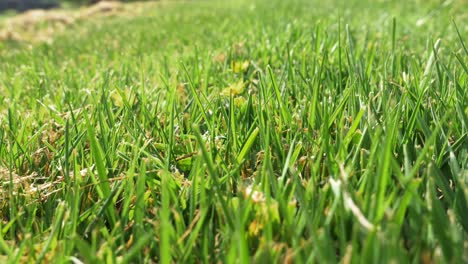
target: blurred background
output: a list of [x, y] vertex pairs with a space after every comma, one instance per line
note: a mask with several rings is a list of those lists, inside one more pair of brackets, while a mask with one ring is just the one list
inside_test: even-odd
[[[94, 4], [101, 1], [106, 1], [104, 0], [0, 0], [0, 12], [11, 11], [23, 12], [28, 10], [35, 9], [48, 9], [57, 8], [61, 6], [78, 5], [85, 5]], [[122, 0], [119, 2], [131, 2], [135, 0]]]

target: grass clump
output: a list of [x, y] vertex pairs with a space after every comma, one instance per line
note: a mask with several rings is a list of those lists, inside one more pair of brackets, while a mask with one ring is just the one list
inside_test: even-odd
[[468, 261], [467, 170], [467, 92], [466, 5], [461, 1], [429, 1], [398, 4], [387, 1], [374, 2], [268, 1], [163, 2], [136, 16], [112, 17], [91, 22], [82, 21], [47, 43], [0, 43], [0, 217], [0, 259], [14, 263], [33, 262], [117, 263], [188, 262], [266, 263], [270, 262], [325, 263], [435, 262], [460, 263]]

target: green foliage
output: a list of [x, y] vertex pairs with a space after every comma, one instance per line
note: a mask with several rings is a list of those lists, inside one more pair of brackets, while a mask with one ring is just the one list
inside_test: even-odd
[[99, 20], [80, 22], [51, 42], [28, 45], [10, 42], [0, 44], [0, 191], [0, 262], [165, 263], [246, 263], [251, 262], [342, 263], [467, 263], [468, 134], [467, 127], [467, 94], [468, 88], [466, 6], [463, 1], [364, 1], [248, 0], [244, 1], [214, 1], [172, 2], [156, 5], [137, 16], [106, 17]]

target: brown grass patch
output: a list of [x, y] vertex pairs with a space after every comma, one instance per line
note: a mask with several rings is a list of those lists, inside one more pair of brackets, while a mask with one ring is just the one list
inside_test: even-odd
[[8, 19], [0, 24], [0, 41], [31, 42], [48, 42], [53, 40], [53, 36], [64, 31], [73, 24], [79, 21], [87, 21], [112, 16], [135, 16], [141, 13], [157, 3], [153, 2], [122, 3], [117, 1], [101, 1], [93, 5], [74, 10], [62, 10], [58, 9], [52, 10], [31, 10]]

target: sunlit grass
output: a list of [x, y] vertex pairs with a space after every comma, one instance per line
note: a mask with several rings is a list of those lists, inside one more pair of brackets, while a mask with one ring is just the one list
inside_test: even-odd
[[185, 262], [269, 263], [284, 262], [307, 263], [467, 262], [468, 196], [467, 99], [468, 78], [466, 38], [468, 10], [462, 1], [410, 1], [406, 3], [349, 1], [345, 4], [316, 1], [255, 1], [219, 2], [199, 1], [161, 4], [137, 16], [112, 17], [78, 22], [48, 43], [0, 42], [0, 231], [1, 262], [117, 263]]

